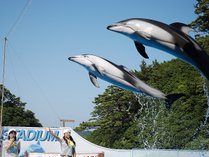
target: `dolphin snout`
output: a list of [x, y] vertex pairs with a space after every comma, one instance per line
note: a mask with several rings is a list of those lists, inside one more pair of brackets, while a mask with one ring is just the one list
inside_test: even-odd
[[106, 27], [108, 28], [106, 29], [110, 30], [112, 26], [113, 25], [110, 25]]
[[109, 30], [113, 30], [114, 27], [119, 26], [117, 24], [114, 24], [107, 26], [108, 31]]
[[72, 61], [77, 57], [72, 56], [67, 59], [71, 61]]

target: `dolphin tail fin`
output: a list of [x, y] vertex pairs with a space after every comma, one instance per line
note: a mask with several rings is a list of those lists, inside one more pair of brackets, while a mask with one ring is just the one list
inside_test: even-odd
[[171, 107], [174, 102], [175, 101], [182, 97], [183, 96], [185, 96], [185, 94], [181, 93], [177, 93], [175, 94], [171, 94], [167, 95], [165, 101], [167, 102], [165, 104], [167, 109], [170, 110]]
[[[209, 56], [206, 51], [203, 50], [194, 39], [190, 38], [187, 38], [193, 43], [189, 43], [185, 44], [184, 48], [182, 49], [186, 52], [189, 53], [190, 57], [195, 59], [196, 65], [194, 65], [205, 77], [208, 81], [209, 79]], [[199, 46], [199, 49], [196, 48], [196, 46]]]

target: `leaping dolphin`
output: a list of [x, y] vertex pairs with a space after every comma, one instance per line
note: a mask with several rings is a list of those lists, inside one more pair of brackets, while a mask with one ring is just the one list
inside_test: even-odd
[[131, 19], [127, 19], [111, 25], [106, 28], [112, 31], [117, 32], [129, 37], [133, 40], [138, 51], [144, 58], [149, 58], [145, 50], [144, 45], [150, 46], [167, 52], [194, 66], [209, 80], [209, 57], [207, 54], [195, 40], [187, 34], [193, 29], [182, 23], [173, 23], [169, 25], [161, 22], [149, 19], [137, 18], [133, 18]]
[[183, 95], [173, 94], [167, 95], [156, 89], [148, 85], [139, 79], [132, 73], [128, 71], [125, 67], [121, 65], [117, 65], [114, 63], [106, 59], [90, 54], [81, 54], [83, 55], [78, 55], [70, 57], [68, 59], [81, 65], [88, 70], [90, 79], [94, 86], [99, 87], [99, 85], [97, 81], [97, 77], [124, 89], [137, 93], [143, 93], [152, 97], [164, 99], [168, 104], [172, 104], [172, 102], [178, 99], [178, 98]]

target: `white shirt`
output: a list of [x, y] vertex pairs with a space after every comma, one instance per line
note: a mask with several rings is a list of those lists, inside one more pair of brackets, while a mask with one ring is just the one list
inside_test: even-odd
[[4, 145], [4, 151], [5, 157], [18, 157], [18, 156], [20, 149], [20, 142], [18, 141], [14, 141], [12, 145], [9, 149], [6, 150], [6, 147], [11, 143], [9, 142], [11, 141], [7, 140], [5, 141], [3, 147]]
[[60, 142], [61, 146], [61, 155], [72, 156], [72, 146], [68, 146], [65, 140], [63, 138]]

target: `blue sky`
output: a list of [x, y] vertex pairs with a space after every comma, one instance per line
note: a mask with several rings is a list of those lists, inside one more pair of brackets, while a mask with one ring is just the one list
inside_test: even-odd
[[[118, 64], [125, 65], [129, 70], [139, 69], [142, 58], [136, 50], [132, 41], [128, 38], [122, 35], [107, 30], [106, 27], [115, 22], [130, 18], [149, 18], [169, 24], [175, 22], [181, 22], [187, 24], [196, 18], [194, 11], [195, 0], [139, 0], [119, 1], [108, 0], [104, 1], [94, 0], [89, 1], [75, 0], [32, 0], [26, 11], [11, 31], [10, 30], [27, 2], [27, 0], [0, 0], [0, 63], [2, 68], [3, 62], [3, 55], [4, 37], [8, 36], [5, 86], [22, 101], [27, 103], [26, 108], [32, 110], [43, 125], [49, 127], [61, 125], [59, 119], [75, 119], [76, 123], [66, 125], [73, 127], [78, 126], [78, 124], [91, 118], [90, 114], [93, 110], [94, 104], [91, 102], [100, 94], [102, 94], [109, 83], [99, 80], [100, 88], [95, 88], [91, 83], [87, 71], [79, 65], [72, 62], [68, 61], [68, 57], [76, 54], [89, 53], [101, 56]], [[174, 57], [164, 52], [152, 48], [146, 47], [150, 59], [145, 61], [149, 64], [156, 59], [160, 62], [174, 58]], [[2, 71], [1, 69], [0, 74], [2, 78]]]

